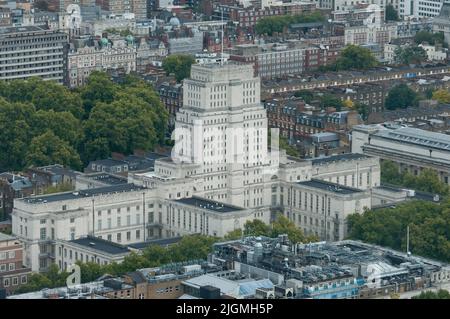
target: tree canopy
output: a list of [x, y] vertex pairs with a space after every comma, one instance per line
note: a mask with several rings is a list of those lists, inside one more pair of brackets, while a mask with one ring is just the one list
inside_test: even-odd
[[180, 82], [184, 79], [190, 76], [191, 65], [195, 63], [195, 59], [191, 55], [181, 54], [173, 54], [165, 58], [162, 64], [162, 66], [167, 75], [173, 73], [177, 81]]
[[408, 65], [411, 64], [419, 64], [427, 60], [427, 54], [425, 50], [421, 47], [414, 45], [408, 45], [410, 46], [396, 48], [394, 52], [395, 56], [395, 62], [398, 64]]
[[385, 100], [385, 107], [390, 110], [401, 108], [406, 108], [412, 106], [418, 106], [419, 97], [418, 93], [413, 90], [406, 84], [403, 83], [393, 87], [388, 93], [388, 95]]
[[353, 214], [348, 217], [349, 231], [349, 238], [384, 246], [403, 251], [406, 251], [406, 236], [407, 226], [410, 226], [410, 250], [412, 254], [432, 258], [446, 262], [450, 262], [450, 200], [447, 199], [444, 203], [438, 204], [431, 202], [420, 201], [414, 200], [398, 205], [394, 208], [384, 208], [366, 212], [363, 214]]
[[431, 291], [424, 291], [419, 294], [420, 295], [414, 296], [410, 299], [450, 299], [450, 295], [449, 291], [443, 289], [439, 289], [437, 292]]
[[347, 45], [344, 49], [336, 61], [334, 68], [338, 71], [341, 70], [351, 70], [349, 69], [366, 70], [372, 68], [378, 65], [378, 62], [369, 49], [361, 47], [357, 45]]
[[386, 21], [399, 21], [398, 13], [392, 5], [393, 4], [387, 4], [385, 10], [385, 17]]
[[269, 226], [261, 221], [256, 219], [252, 221], [247, 221], [244, 226], [244, 230], [243, 232], [245, 236], [259, 236], [276, 237], [282, 234], [287, 234], [290, 241], [294, 243], [298, 243], [313, 242], [319, 239], [315, 236], [305, 236], [300, 228], [296, 227], [295, 223], [280, 213], [275, 220]]
[[439, 43], [444, 45], [445, 46], [444, 38], [444, 34], [439, 32], [438, 33], [434, 33], [426, 31], [418, 31], [414, 37], [414, 40], [416, 44], [421, 44], [425, 42], [426, 42], [432, 45], [439, 44]]
[[288, 15], [268, 17], [260, 19], [257, 22], [255, 28], [256, 33], [260, 35], [267, 35], [271, 36], [275, 33], [280, 33], [284, 32], [287, 27], [292, 24], [301, 23], [320, 22], [325, 21], [325, 18], [321, 12], [316, 11], [311, 13], [298, 15]]
[[0, 143], [3, 147], [0, 153], [0, 170], [10, 170], [17, 171], [32, 165], [37, 166], [58, 163], [78, 169], [91, 160], [108, 157], [113, 152], [132, 153], [136, 149], [153, 150], [156, 145], [163, 144], [167, 128], [168, 113], [151, 86], [145, 82], [133, 76], [128, 76], [122, 84], [115, 84], [106, 73], [93, 72], [84, 86], [76, 90], [71, 90], [54, 82], [33, 78], [0, 83]]
[[421, 191], [432, 193], [434, 194], [447, 195], [449, 191], [449, 187], [439, 179], [439, 177], [436, 172], [430, 169], [426, 169], [422, 170], [418, 176], [413, 175], [408, 172], [400, 172], [398, 164], [388, 160], [383, 160], [381, 163], [381, 181], [385, 183], [406, 187]]
[[450, 103], [450, 91], [449, 91], [445, 89], [438, 89], [432, 93], [432, 99], [436, 100], [441, 103]]

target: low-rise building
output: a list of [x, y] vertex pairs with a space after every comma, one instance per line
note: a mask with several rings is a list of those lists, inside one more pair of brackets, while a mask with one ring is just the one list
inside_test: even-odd
[[80, 48], [69, 53], [68, 58], [68, 67], [70, 87], [76, 87], [84, 85], [90, 74], [94, 71], [123, 69], [126, 74], [136, 70], [136, 50], [133, 46], [117, 45], [112, 46], [108, 45], [106, 39], [101, 39], [104, 40], [102, 48], [88, 47]]
[[28, 283], [28, 278], [31, 273], [31, 269], [24, 267], [23, 254], [23, 245], [17, 238], [0, 233], [0, 291], [4, 289], [6, 291], [6, 295], [9, 295], [21, 286]]
[[448, 50], [436, 45], [420, 44], [419, 43], [419, 47], [421, 47], [426, 52], [428, 61], [443, 61], [447, 59], [448, 55]]
[[352, 138], [352, 152], [357, 153], [362, 153], [378, 157], [398, 163], [400, 171], [407, 171], [414, 175], [419, 175], [424, 168], [428, 168], [434, 170], [437, 174], [442, 182], [446, 184], [450, 184], [450, 140], [448, 135], [397, 125], [389, 128], [379, 124], [377, 125], [362, 125], [353, 127]]

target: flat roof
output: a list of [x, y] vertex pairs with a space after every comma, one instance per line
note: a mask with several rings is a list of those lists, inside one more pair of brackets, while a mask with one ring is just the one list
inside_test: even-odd
[[222, 213], [226, 213], [235, 211], [239, 211], [244, 210], [243, 208], [214, 201], [194, 196], [194, 197], [189, 198], [185, 198], [173, 201], [175, 202], [206, 209], [216, 212]]
[[431, 147], [443, 150], [450, 151], [450, 136], [440, 133], [432, 132], [420, 129], [408, 127], [397, 128], [399, 129], [389, 130], [381, 130], [373, 135], [377, 136], [408, 143], [415, 144], [427, 147]]
[[0, 241], [8, 241], [16, 239], [15, 237], [5, 234], [0, 232]]
[[341, 154], [329, 156], [325, 157], [315, 158], [311, 160], [313, 165], [319, 165], [327, 163], [341, 161], [345, 161], [361, 159], [370, 158], [370, 156], [364, 154], [354, 153], [349, 153], [345, 154]]
[[68, 242], [86, 247], [90, 249], [96, 250], [110, 254], [118, 255], [130, 252], [128, 248], [119, 244], [108, 241], [94, 237], [87, 237], [76, 239]]
[[309, 181], [298, 182], [297, 184], [305, 186], [319, 189], [329, 191], [334, 193], [343, 194], [347, 194], [360, 193], [364, 191], [357, 189], [344, 186], [338, 184], [325, 181], [316, 179], [313, 179]]
[[182, 238], [181, 236], [177, 236], [179, 237], [164, 238], [160, 239], [156, 239], [138, 243], [130, 244], [126, 246], [129, 247], [136, 249], [143, 249], [149, 246], [154, 245], [164, 246], [174, 244], [179, 242]]
[[76, 191], [72, 192], [58, 193], [46, 195], [34, 197], [28, 197], [21, 200], [31, 204], [38, 204], [50, 202], [62, 201], [67, 200], [71, 200], [79, 198], [91, 197], [95, 196], [115, 193], [122, 192], [129, 192], [144, 189], [143, 187], [132, 184], [120, 184], [116, 185], [84, 190]]

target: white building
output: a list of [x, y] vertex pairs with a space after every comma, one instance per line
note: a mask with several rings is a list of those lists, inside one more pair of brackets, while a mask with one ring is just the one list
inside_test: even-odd
[[399, 12], [399, 17], [404, 19], [406, 18], [413, 17], [417, 18], [422, 17], [433, 17], [438, 16], [441, 10], [442, 5], [444, 1], [442, 0], [399, 0], [399, 7], [398, 14]]
[[420, 47], [426, 51], [427, 55], [427, 60], [430, 61], [443, 61], [447, 59], [447, 55], [448, 49], [444, 49], [444, 48], [433, 45], [423, 44], [419, 44], [419, 48]]
[[[71, 241], [89, 236], [126, 245], [145, 241], [151, 238], [163, 238], [195, 233], [223, 237], [229, 232], [243, 227], [248, 220], [259, 219], [268, 224], [274, 209], [293, 219], [307, 233], [334, 240], [344, 238], [346, 233], [346, 218], [348, 214], [363, 212], [364, 208], [370, 208], [369, 188], [379, 185], [379, 166], [376, 160], [366, 156], [332, 157], [316, 161], [301, 160], [287, 157], [274, 143], [269, 151], [266, 112], [260, 101], [260, 79], [254, 76], [252, 64], [227, 63], [223, 64], [192, 65], [191, 78], [184, 80], [183, 106], [176, 116], [174, 138], [176, 142], [171, 157], [155, 160], [154, 171], [129, 174], [127, 184], [40, 196], [16, 200], [13, 214], [13, 233], [24, 242], [26, 264], [34, 271], [45, 271], [59, 252], [54, 242]], [[293, 197], [304, 193], [303, 205], [298, 204]], [[272, 131], [272, 137], [278, 142], [277, 131]], [[297, 219], [314, 218], [305, 222]], [[106, 261], [99, 258], [97, 262]]]
[[380, 125], [359, 125], [353, 127], [352, 138], [352, 153], [363, 153], [368, 155], [375, 156], [398, 163], [401, 171], [409, 171], [412, 175], [417, 175], [425, 168], [429, 168], [435, 170], [443, 183], [450, 184], [450, 137], [444, 134], [432, 132], [414, 128], [404, 127], [399, 127], [390, 129]]
[[84, 85], [87, 79], [92, 72], [98, 70], [98, 71], [110, 69], [123, 69], [128, 73], [136, 70], [137, 58], [137, 52], [135, 46], [117, 45], [111, 46], [107, 45], [102, 48], [88, 47], [80, 48], [77, 50], [68, 54], [68, 74], [70, 87], [76, 87]]
[[397, 28], [395, 24], [389, 23], [390, 24], [373, 25], [369, 24], [367, 25], [346, 27], [344, 31], [344, 40], [346, 45], [353, 44], [351, 45], [377, 44], [383, 49], [384, 45], [390, 42], [397, 37]]

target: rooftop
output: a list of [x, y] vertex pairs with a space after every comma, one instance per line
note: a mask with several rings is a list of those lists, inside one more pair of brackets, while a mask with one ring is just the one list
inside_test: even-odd
[[14, 237], [0, 232], [0, 241], [8, 241], [13, 240], [16, 238]]
[[71, 243], [87, 247], [91, 249], [99, 251], [113, 255], [119, 255], [128, 253], [129, 249], [122, 245], [105, 240], [94, 237], [89, 236], [87, 237], [81, 238], [69, 241]]
[[445, 134], [432, 132], [415, 128], [406, 127], [402, 127], [394, 130], [382, 130], [378, 131], [375, 135], [376, 136], [408, 143], [415, 144], [427, 147], [431, 147], [443, 150], [450, 151], [450, 136]]
[[364, 191], [357, 189], [348, 187], [333, 183], [321, 180], [313, 179], [309, 181], [298, 182], [297, 184], [305, 186], [329, 191], [334, 193], [347, 195], [348, 194], [360, 193]]
[[179, 199], [179, 200], [174, 201], [176, 202], [205, 209], [207, 209], [216, 212], [222, 213], [226, 213], [235, 211], [239, 211], [243, 210], [243, 208], [213, 201], [193, 196], [195, 197]]
[[78, 191], [74, 192], [68, 192], [51, 194], [42, 196], [32, 197], [28, 197], [21, 200], [26, 201], [24, 202], [31, 204], [39, 204], [44, 203], [61, 201], [68, 200], [72, 200], [76, 199], [110, 194], [122, 192], [130, 192], [140, 190], [145, 188], [132, 184], [120, 184], [116, 185], [103, 187]]
[[348, 153], [346, 154], [342, 154], [330, 156], [325, 157], [315, 158], [311, 160], [313, 165], [318, 165], [327, 164], [332, 162], [349, 161], [353, 160], [366, 159], [371, 157], [363, 154], [353, 153]]
[[127, 184], [127, 178], [121, 176], [117, 176], [110, 174], [102, 172], [98, 172], [100, 173], [95, 173], [87, 175], [81, 176], [83, 177], [92, 180], [98, 181], [106, 184], [113, 185], [123, 184]]
[[154, 245], [165, 246], [177, 243], [182, 239], [181, 235], [180, 237], [172, 237], [168, 238], [156, 239], [138, 243], [131, 244], [127, 245], [128, 247], [141, 250], [149, 246]]

